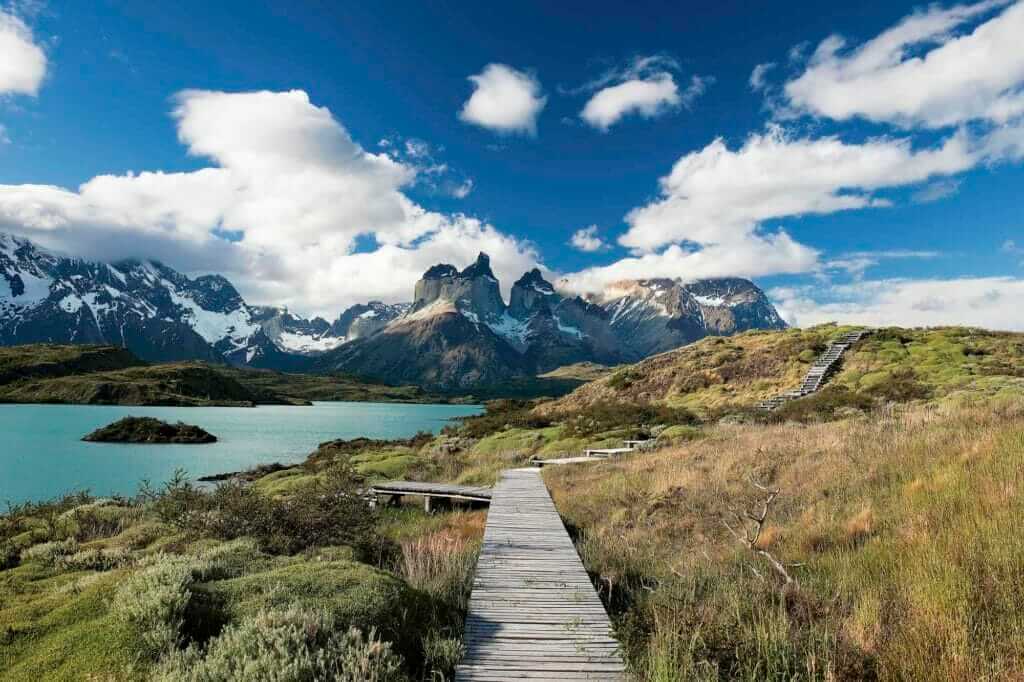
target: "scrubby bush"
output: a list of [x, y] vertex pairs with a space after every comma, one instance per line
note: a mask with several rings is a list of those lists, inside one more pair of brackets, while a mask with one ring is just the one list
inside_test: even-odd
[[0, 570], [4, 570], [15, 567], [20, 563], [20, 553], [16, 546], [12, 543], [4, 543], [0, 545]]
[[56, 561], [56, 566], [62, 570], [83, 570], [106, 571], [130, 564], [133, 560], [131, 552], [124, 548], [90, 548], [68, 555], [60, 556]]
[[55, 567], [61, 558], [78, 552], [79, 546], [77, 541], [72, 538], [60, 541], [51, 541], [35, 545], [26, 549], [21, 552], [21, 561], [38, 563], [50, 567]]
[[263, 611], [235, 626], [231, 626], [210, 642], [205, 651], [194, 646], [180, 652], [173, 652], [161, 665], [152, 679], [167, 682], [244, 682], [250, 680], [265, 680], [269, 682], [301, 682], [319, 680], [337, 680], [341, 682], [396, 682], [403, 679], [400, 657], [393, 653], [389, 644], [377, 640], [372, 630], [367, 638], [358, 630], [353, 628], [343, 633], [335, 632], [333, 620], [326, 613], [292, 608], [279, 611]]
[[611, 375], [607, 381], [608, 386], [616, 390], [623, 390], [630, 387], [636, 381], [642, 378], [642, 375], [633, 370], [626, 369], [617, 372]]
[[361, 478], [346, 466], [335, 466], [321, 473], [302, 493], [285, 498], [267, 496], [252, 486], [233, 480], [220, 485], [209, 493], [192, 486], [180, 472], [159, 491], [145, 485], [141, 497], [164, 522], [197, 535], [225, 540], [246, 537], [253, 538], [262, 550], [274, 554], [294, 554], [311, 547], [335, 545], [350, 545], [362, 556], [373, 556], [380, 538], [374, 532], [376, 514], [359, 492]]
[[79, 506], [62, 514], [61, 518], [67, 526], [67, 533], [80, 542], [86, 542], [97, 539], [108, 538], [119, 534], [133, 523], [139, 516], [141, 510], [134, 507], [118, 504], [111, 501], [99, 501]]
[[304, 494], [284, 499], [267, 497], [251, 487], [232, 482], [221, 485], [200, 501], [200, 508], [204, 511], [190, 515], [188, 527], [201, 533], [222, 539], [232, 539], [245, 536], [254, 538], [265, 551], [277, 554], [293, 554], [314, 546], [349, 545], [366, 554], [373, 552], [377, 539], [374, 529], [376, 515], [359, 493], [357, 477], [348, 468], [336, 467], [324, 473]]
[[148, 480], [143, 480], [139, 494], [139, 501], [150, 507], [163, 522], [179, 528], [184, 528], [190, 525], [193, 516], [204, 508], [204, 492], [191, 484], [184, 469], [177, 469], [171, 479], [159, 488], [154, 488]]
[[445, 431], [456, 431], [461, 435], [473, 438], [482, 438], [507, 428], [538, 429], [553, 425], [551, 420], [533, 413], [533, 408], [537, 405], [537, 401], [513, 400], [494, 400], [486, 402], [484, 414], [465, 418], [460, 427], [453, 427]]
[[627, 429], [630, 435], [641, 437], [648, 437], [651, 426], [694, 425], [701, 423], [699, 418], [687, 409], [647, 403], [598, 402], [587, 406], [567, 417], [561, 434], [563, 438], [584, 438], [616, 429]]
[[451, 679], [455, 668], [465, 654], [465, 648], [461, 638], [446, 637], [434, 631], [430, 631], [423, 637], [423, 648], [426, 669], [430, 671], [432, 675], [440, 675], [443, 680]]
[[862, 411], [871, 409], [876, 404], [870, 397], [852, 391], [842, 385], [832, 384], [812, 395], [785, 403], [774, 411], [761, 414], [761, 418], [771, 422], [797, 421], [802, 422], [829, 421], [835, 419], [852, 410]]
[[866, 392], [871, 396], [890, 402], [909, 402], [915, 400], [922, 400], [931, 397], [932, 391], [928, 386], [919, 381], [913, 369], [907, 368], [885, 373], [868, 388]]
[[119, 590], [112, 606], [118, 618], [134, 630], [138, 639], [137, 655], [142, 659], [154, 661], [177, 648], [182, 640], [182, 627], [193, 596], [192, 587], [205, 573], [209, 565], [192, 558], [159, 554], [146, 558], [142, 569], [131, 576]]

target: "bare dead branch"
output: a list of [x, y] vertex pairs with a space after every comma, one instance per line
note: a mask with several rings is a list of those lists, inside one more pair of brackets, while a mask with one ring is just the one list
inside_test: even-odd
[[[760, 505], [759, 513], [746, 510], [741, 514], [735, 511], [731, 511], [738, 528], [729, 523], [724, 516], [721, 520], [722, 524], [739, 543], [764, 560], [784, 582], [785, 587], [798, 585], [796, 579], [791, 576], [787, 569], [787, 565], [780, 561], [769, 551], [758, 544], [773, 504], [781, 493], [780, 489], [772, 489], [757, 482], [751, 476], [750, 481], [752, 485], [767, 496]], [[753, 574], [764, 581], [764, 578], [755, 568], [749, 567]], [[800, 564], [789, 564], [790, 568]]]

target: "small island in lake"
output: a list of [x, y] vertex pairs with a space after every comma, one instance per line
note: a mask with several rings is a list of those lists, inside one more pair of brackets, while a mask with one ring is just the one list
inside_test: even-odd
[[126, 417], [118, 421], [96, 430], [83, 437], [84, 441], [95, 442], [124, 443], [181, 444], [203, 444], [216, 442], [217, 438], [200, 427], [179, 422], [172, 424], [150, 417]]

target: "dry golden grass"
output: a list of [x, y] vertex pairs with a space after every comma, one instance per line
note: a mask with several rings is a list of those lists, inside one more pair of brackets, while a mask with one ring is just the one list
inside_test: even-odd
[[404, 540], [400, 542], [402, 557], [400, 572], [411, 586], [424, 591], [454, 607], [464, 609], [467, 603], [486, 517], [482, 512], [459, 512], [446, 515], [442, 526], [433, 531]]
[[[544, 471], [561, 514], [579, 531], [580, 555], [599, 579], [632, 665], [644, 679], [829, 679], [932, 680], [1022, 679], [1024, 672], [1024, 538], [1019, 525], [1024, 515], [1024, 400], [984, 406], [953, 405], [904, 407], [841, 422], [810, 425], [721, 425], [709, 428], [707, 437], [679, 448], [593, 465]], [[758, 509], [765, 496], [750, 481], [781, 490], [756, 545], [788, 565], [800, 588], [785, 589], [765, 560], [737, 542], [722, 523], [736, 511]]]

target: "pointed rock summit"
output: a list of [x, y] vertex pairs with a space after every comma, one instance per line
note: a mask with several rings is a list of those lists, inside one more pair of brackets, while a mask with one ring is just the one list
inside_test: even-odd
[[503, 315], [505, 306], [500, 294], [499, 284], [491, 269], [489, 256], [481, 252], [474, 263], [460, 272], [451, 264], [440, 264], [429, 268], [416, 285], [412, 313], [429, 310], [439, 313], [455, 310], [474, 322], [495, 321]]
[[516, 319], [525, 320], [531, 315], [542, 310], [549, 310], [561, 300], [551, 283], [545, 280], [539, 268], [533, 268], [516, 281], [511, 290], [509, 309], [509, 314]]

